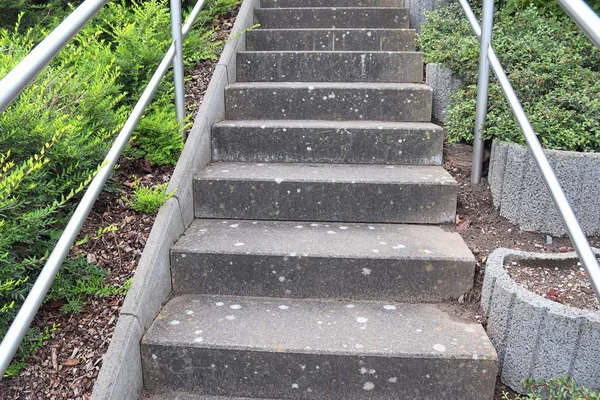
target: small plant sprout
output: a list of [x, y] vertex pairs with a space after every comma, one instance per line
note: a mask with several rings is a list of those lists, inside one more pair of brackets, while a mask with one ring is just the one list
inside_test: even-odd
[[142, 186], [138, 179], [135, 184], [134, 195], [133, 200], [125, 198], [125, 201], [137, 212], [147, 214], [153, 214], [172, 197], [174, 196], [175, 191], [168, 193], [166, 192], [168, 183], [164, 183], [153, 187]]

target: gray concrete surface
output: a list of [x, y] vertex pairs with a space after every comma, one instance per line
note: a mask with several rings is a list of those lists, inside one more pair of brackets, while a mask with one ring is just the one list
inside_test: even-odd
[[200, 172], [194, 179], [195, 214], [199, 218], [223, 218], [283, 220], [379, 222], [440, 224], [453, 222], [455, 216], [457, 185], [453, 178], [440, 166], [393, 166], [346, 164], [272, 164], [216, 163]]
[[288, 8], [311, 7], [317, 8], [328, 7], [405, 7], [405, 0], [261, 0], [261, 8]]
[[421, 30], [421, 26], [425, 23], [427, 18], [425, 13], [433, 11], [438, 8], [445, 4], [449, 3], [449, 0], [406, 0], [407, 6], [410, 10], [410, 26], [418, 32], [422, 31]]
[[[139, 344], [145, 331], [155, 317], [171, 291], [169, 256], [170, 247], [192, 221], [193, 217], [192, 182], [192, 175], [210, 161], [210, 125], [224, 117], [224, 88], [229, 82], [226, 75], [220, 75], [217, 71], [212, 79], [199, 112], [169, 184], [168, 191], [176, 190], [175, 197], [171, 199], [160, 209], [136, 270], [133, 281], [127, 295], [108, 350], [103, 359], [103, 365], [96, 381], [92, 395], [92, 400], [136, 400], [141, 393], [143, 384]], [[253, 9], [258, 6], [259, 0], [244, 0], [231, 35], [241, 32], [253, 24]], [[232, 64], [235, 72], [235, 53], [228, 49], [244, 48], [245, 36], [241, 35], [226, 45], [218, 64], [224, 68]]]
[[293, 8], [273, 8], [255, 9], [255, 23], [260, 23], [262, 29], [286, 29], [309, 28], [384, 28], [405, 29], [409, 28], [409, 18], [408, 9], [402, 8], [387, 8], [362, 7], [358, 8]]
[[344, 302], [329, 300], [267, 299], [244, 297], [187, 295], [175, 298], [168, 303], [144, 338], [142, 345], [145, 383], [148, 388], [169, 388], [209, 395], [319, 399], [329, 398], [348, 399], [396, 399], [400, 398], [439, 399], [491, 399], [496, 373], [496, 355], [481, 325], [459, 321], [432, 305], [414, 305], [384, 302]]
[[348, 120], [366, 120], [408, 122], [431, 122], [431, 109], [432, 89], [426, 85], [405, 83], [320, 82], [246, 82], [229, 85], [225, 93], [227, 119], [234, 120], [249, 119], [247, 120], [266, 119], [282, 120], [287, 119]]
[[410, 29], [349, 29], [257, 29], [247, 33], [247, 50], [252, 51], [374, 51], [415, 51], [415, 31]]
[[423, 54], [419, 52], [327, 52], [320, 51], [300, 52], [287, 51], [282, 52], [239, 52], [237, 58], [237, 82], [392, 82], [423, 83]]
[[436, 302], [458, 298], [472, 288], [475, 259], [458, 234], [443, 231], [440, 227], [405, 225], [377, 224], [305, 223], [297, 222], [226, 220], [196, 220], [172, 249], [171, 260], [174, 294], [193, 293], [305, 298], [334, 298], [375, 300], [384, 299], [408, 302]]
[[526, 378], [547, 379], [565, 376], [572, 378], [579, 384], [594, 390], [600, 390], [600, 349], [598, 342], [600, 335], [600, 313], [589, 310], [583, 310], [557, 303], [533, 293], [519, 285], [509, 276], [504, 267], [508, 263], [520, 260], [537, 261], [547, 263], [576, 262], [577, 258], [575, 253], [561, 254], [544, 254], [523, 252], [506, 249], [497, 249], [488, 257], [482, 293], [482, 305], [487, 321], [487, 332], [499, 355], [501, 381], [520, 393], [524, 392], [521, 382]]
[[455, 94], [458, 88], [462, 85], [462, 81], [457, 77], [452, 74], [451, 70], [438, 64], [430, 63], [426, 65], [426, 84], [430, 86], [433, 90], [432, 110], [432, 114], [435, 120], [441, 123], [445, 122], [446, 112], [451, 101], [451, 96]]
[[223, 121], [212, 126], [213, 161], [258, 162], [291, 162], [338, 163], [401, 164], [424, 165], [442, 165], [443, 128], [430, 123], [406, 123], [363, 121], [317, 121], [313, 120], [295, 121], [258, 120], [256, 121]]
[[[540, 172], [526, 146], [496, 141], [493, 143], [490, 164], [490, 169], [488, 177], [495, 206], [499, 209], [501, 215], [524, 230], [548, 233], [558, 236], [566, 233], [559, 215], [541, 176]], [[546, 150], [547, 157], [554, 170], [561, 185], [571, 204], [583, 230], [589, 236], [600, 232], [600, 160], [600, 154]]]

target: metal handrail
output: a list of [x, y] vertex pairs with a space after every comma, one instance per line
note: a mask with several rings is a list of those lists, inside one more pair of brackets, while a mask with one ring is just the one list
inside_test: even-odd
[[[564, 225], [595, 292], [597, 298], [600, 299], [600, 266], [596, 257], [550, 164], [536, 135], [497, 56], [492, 47], [488, 37], [487, 45], [481, 45], [482, 52], [488, 60], [493, 71], [525, 138], [526, 143], [540, 170], [544, 181], [557, 208]], [[482, 37], [482, 30], [467, 0], [459, 0], [469, 22], [478, 39]], [[484, 23], [483, 31], [491, 32], [492, 19], [488, 14], [493, 14], [493, 0], [484, 0], [483, 8], [484, 12], [482, 19]], [[598, 26], [587, 33], [600, 41], [600, 18], [594, 13], [594, 23], [587, 21], [586, 27]], [[589, 9], [582, 0], [567, 0], [571, 4], [579, 2]], [[484, 91], [487, 100], [487, 85], [483, 88], [478, 88], [478, 94]], [[473, 163], [479, 162], [480, 158], [474, 154]], [[477, 117], [477, 121], [485, 121], [485, 115]], [[481, 125], [475, 127], [476, 132], [480, 133]], [[477, 112], [485, 112], [486, 105], [483, 110], [477, 109]], [[559, 5], [566, 1], [558, 0]], [[580, 9], [573, 6], [572, 10]], [[489, 70], [482, 72], [489, 74]], [[479, 183], [478, 179], [472, 183]]]
[[[146, 108], [152, 99], [162, 79], [166, 73], [176, 53], [175, 45], [171, 44], [163, 59], [156, 70], [110, 149], [101, 167], [89, 186], [44, 266], [42, 270], [0, 345], [0, 380], [1, 380], [54, 279], [73, 244], [79, 232], [95, 201], [102, 190], [123, 150], [129, 141], [132, 133]], [[186, 37], [207, 0], [200, 0], [193, 9], [181, 30], [181, 40]], [[15, 69], [20, 68], [21, 63], [0, 82], [0, 87], [5, 87], [6, 79], [12, 76], [17, 76]], [[40, 68], [30, 77], [30, 81], [34, 79], [42, 68]], [[86, 0], [92, 3], [103, 2], [103, 0]], [[45, 54], [51, 54], [49, 50], [39, 50]], [[28, 82], [17, 91], [17, 94], [29, 83]], [[68, 33], [72, 39], [76, 33]], [[36, 49], [42, 46], [46, 41], [45, 39]], [[57, 29], [67, 21], [73, 21], [68, 18]], [[21, 83], [10, 87], [20, 87]], [[90, 15], [86, 21], [90, 19], [94, 15]], [[29, 69], [35, 70], [35, 65]], [[58, 53], [59, 48], [52, 57]], [[15, 98], [13, 97], [8, 104]]]

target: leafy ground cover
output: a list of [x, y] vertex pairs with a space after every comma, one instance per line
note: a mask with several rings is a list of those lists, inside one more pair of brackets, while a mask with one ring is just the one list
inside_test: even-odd
[[[92, 177], [114, 137], [169, 45], [170, 36], [168, 4], [160, 0], [148, 0], [142, 3], [110, 3], [40, 75], [0, 117], [0, 338], [4, 334], [18, 307], [34, 281], [87, 183]], [[8, 373], [14, 379], [4, 379], [0, 385], [0, 398], [50, 398], [55, 395], [38, 390], [55, 389], [60, 393], [57, 398], [79, 398], [88, 391], [110, 337], [121, 301], [126, 291], [154, 217], [134, 212], [128, 203], [140, 203], [140, 187], [155, 190], [167, 181], [183, 145], [172, 102], [172, 81], [168, 75], [139, 126], [116, 172], [98, 202], [71, 257], [66, 261], [49, 294], [42, 313], [37, 317]], [[200, 85], [208, 82], [211, 71], [231, 27], [238, 0], [215, 0], [208, 3], [185, 44], [188, 80]], [[0, 76], [4, 76], [60, 19], [61, 11], [33, 30], [19, 25], [11, 29], [0, 29]], [[44, 363], [50, 363], [57, 380], [50, 383], [42, 373]], [[80, 374], [74, 386], [69, 371], [61, 377], [63, 367]], [[198, 92], [196, 87], [187, 108], [195, 109]], [[56, 350], [70, 348], [71, 354]], [[146, 206], [144, 212], [156, 211]]]

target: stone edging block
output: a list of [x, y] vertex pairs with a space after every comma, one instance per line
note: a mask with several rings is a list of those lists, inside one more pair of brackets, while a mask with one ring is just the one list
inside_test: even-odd
[[546, 263], [557, 263], [567, 261], [577, 262], [576, 253], [554, 254], [546, 254], [525, 252], [506, 249], [496, 249], [487, 259], [481, 302], [487, 322], [487, 333], [498, 354], [500, 376], [503, 383], [519, 392], [524, 393], [521, 383], [525, 378], [547, 379], [565, 376], [572, 378], [579, 384], [594, 390], [600, 390], [600, 312], [580, 309], [560, 304], [533, 293], [517, 284], [504, 269], [505, 263], [520, 260], [528, 260]]
[[433, 63], [428, 63], [426, 66], [426, 84], [430, 86], [433, 90], [432, 112], [433, 118], [442, 124], [445, 120], [446, 112], [450, 103], [451, 98], [462, 84], [462, 80], [452, 73], [450, 69], [439, 64]]
[[[501, 215], [524, 230], [548, 233], [557, 236], [565, 235], [565, 230], [561, 219], [546, 187], [534, 159], [526, 146], [494, 140], [490, 162], [490, 171], [488, 176], [494, 204], [499, 210]], [[600, 232], [600, 159], [600, 154], [553, 150], [545, 150], [546, 155], [584, 231], [589, 236]]]
[[138, 398], [143, 388], [140, 343], [142, 337], [170, 295], [171, 289], [171, 278], [169, 256], [171, 247], [193, 220], [192, 178], [194, 174], [211, 161], [211, 125], [224, 118], [224, 91], [226, 86], [235, 81], [236, 54], [238, 50], [245, 50], [246, 35], [242, 32], [253, 25], [253, 10], [258, 7], [260, 0], [244, 0], [230, 35], [233, 39], [226, 44], [212, 77], [204, 98], [168, 187], [169, 192], [176, 190], [175, 195], [159, 210], [121, 311], [109, 348], [103, 359], [103, 365], [95, 384], [91, 399], [96, 400], [134, 400]]

